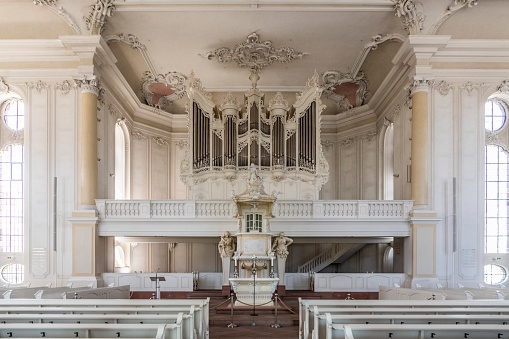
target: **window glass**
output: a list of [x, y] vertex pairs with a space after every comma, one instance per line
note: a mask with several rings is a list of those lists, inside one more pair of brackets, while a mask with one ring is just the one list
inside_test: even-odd
[[24, 266], [20, 264], [8, 264], [3, 267], [1, 271], [1, 276], [4, 281], [10, 284], [19, 284], [23, 282], [24, 280]]
[[509, 237], [508, 226], [509, 216], [508, 211], [509, 198], [508, 194], [509, 180], [508, 166], [509, 156], [500, 146], [486, 145], [485, 172], [485, 253], [504, 253], [508, 252], [508, 245]]
[[490, 131], [495, 131], [499, 130], [504, 126], [506, 118], [506, 111], [503, 105], [496, 101], [491, 100], [485, 103], [485, 128]]
[[5, 252], [23, 252], [24, 223], [23, 214], [23, 145], [7, 146], [7, 149], [0, 153], [0, 247], [0, 251]]
[[499, 265], [494, 264], [484, 265], [484, 282], [491, 285], [497, 285], [502, 283], [506, 280], [507, 276], [507, 270], [503, 267]]
[[14, 100], [7, 104], [3, 115], [5, 123], [10, 129], [15, 130], [20, 130], [24, 128], [24, 103], [20, 100]]

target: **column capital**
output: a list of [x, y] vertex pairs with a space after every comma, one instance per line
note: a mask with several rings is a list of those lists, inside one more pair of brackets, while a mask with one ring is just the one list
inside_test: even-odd
[[85, 76], [84, 78], [78, 79], [74, 79], [75, 84], [79, 87], [81, 88], [81, 93], [91, 93], [97, 95], [95, 96], [99, 96], [101, 90], [100, 87], [100, 82], [96, 77], [88, 79]]
[[432, 81], [430, 80], [423, 80], [425, 79], [420, 80], [414, 79], [414, 80], [411, 86], [410, 87], [410, 96], [413, 96], [415, 93], [420, 92], [429, 92], [430, 87], [432, 83]]

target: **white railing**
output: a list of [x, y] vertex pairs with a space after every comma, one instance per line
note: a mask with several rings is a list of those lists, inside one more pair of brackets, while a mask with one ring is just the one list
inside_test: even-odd
[[[413, 201], [374, 200], [365, 200], [345, 201], [341, 200], [295, 201], [276, 201], [273, 210], [274, 217], [281, 219], [334, 219], [338, 218], [359, 219], [393, 218], [407, 220], [413, 205]], [[96, 205], [101, 219], [116, 219], [175, 218], [233, 218], [234, 207], [233, 202], [228, 200], [216, 201], [170, 200], [114, 200], [96, 199]]]

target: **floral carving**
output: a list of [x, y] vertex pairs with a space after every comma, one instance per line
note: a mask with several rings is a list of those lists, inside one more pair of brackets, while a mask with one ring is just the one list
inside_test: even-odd
[[232, 49], [225, 47], [219, 48], [214, 51], [207, 53], [203, 56], [210, 60], [214, 58], [219, 62], [226, 63], [233, 61], [237, 63], [239, 67], [247, 67], [253, 69], [260, 70], [264, 67], [271, 64], [276, 61], [283, 63], [287, 63], [293, 60], [302, 58], [304, 55], [308, 55], [310, 53], [300, 53], [289, 47], [284, 47], [277, 49], [274, 48], [271, 41], [260, 41], [258, 36], [255, 32], [248, 35], [246, 42], [238, 44]]
[[40, 79], [38, 82], [34, 83], [26, 83], [26, 85], [30, 88], [36, 89], [39, 93], [40, 92], [44, 89], [48, 88], [48, 85], [42, 81]]
[[403, 17], [404, 19], [405, 30], [409, 32], [409, 34], [418, 34], [422, 30], [424, 26], [425, 15], [417, 9], [417, 3], [422, 6], [422, 3], [418, 2], [414, 2], [414, 0], [392, 0], [395, 2], [394, 9], [397, 17]]
[[438, 90], [441, 95], [444, 96], [448, 94], [450, 89], [454, 88], [452, 87], [454, 86], [450, 84], [445, 81], [441, 81], [441, 82], [437, 84], [438, 83], [433, 82], [432, 81], [431, 86]]
[[92, 5], [92, 10], [87, 17], [84, 17], [85, 22], [88, 30], [92, 32], [92, 33], [101, 34], [104, 29], [107, 17], [111, 17], [112, 13], [115, 9], [114, 2], [116, 0], [97, 0], [96, 4]]
[[469, 96], [471, 95], [473, 90], [475, 90], [479, 91], [484, 84], [482, 83], [478, 84], [474, 84], [470, 82], [467, 82], [467, 83], [461, 86], [460, 89], [467, 91], [467, 92]]
[[56, 89], [61, 91], [64, 95], [68, 94], [71, 90], [71, 89], [76, 88], [76, 84], [74, 83], [72, 83], [67, 80], [66, 80], [62, 82], [64, 83], [58, 84], [55, 87]]
[[179, 148], [181, 150], [188, 146], [189, 143], [187, 141], [183, 140], [178, 140], [176, 143], [176, 144]]
[[147, 137], [139, 131], [138, 130], [136, 131], [133, 130], [131, 133], [132, 136], [139, 140], [143, 140], [148, 138]]
[[165, 146], [168, 146], [168, 142], [160, 137], [153, 137], [152, 139], [156, 144], [159, 148], [161, 148]]

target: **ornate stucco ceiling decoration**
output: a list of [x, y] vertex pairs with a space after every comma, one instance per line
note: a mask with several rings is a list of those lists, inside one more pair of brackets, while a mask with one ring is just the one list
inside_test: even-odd
[[237, 44], [233, 50], [227, 47], [222, 47], [207, 53], [203, 56], [210, 60], [216, 58], [218, 62], [227, 63], [234, 61], [238, 64], [239, 67], [247, 67], [258, 71], [276, 61], [283, 63], [287, 63], [296, 59], [300, 59], [306, 55], [311, 54], [306, 52], [297, 52], [291, 47], [274, 48], [271, 41], [260, 41], [258, 34], [255, 31], [247, 36], [246, 42]]
[[166, 74], [160, 74], [155, 76], [150, 72], [146, 72], [142, 81], [142, 88], [143, 98], [149, 106], [155, 107], [160, 109], [171, 104], [176, 100], [182, 98], [185, 93], [186, 85], [186, 76], [178, 72], [170, 72]]
[[97, 0], [96, 4], [91, 6], [92, 10], [88, 15], [84, 17], [85, 22], [88, 30], [93, 34], [101, 34], [105, 27], [107, 17], [111, 17], [113, 12], [116, 8], [114, 4], [115, 0]]
[[422, 3], [414, 0], [392, 0], [395, 2], [394, 9], [396, 11], [395, 15], [398, 17], [404, 18], [405, 29], [409, 34], [414, 35], [418, 34], [424, 27], [424, 22], [426, 17], [423, 12], [418, 10], [417, 6], [418, 4], [421, 8], [423, 7]]
[[74, 29], [75, 33], [79, 35], [81, 34], [81, 30], [79, 26], [73, 16], [65, 10], [62, 6], [58, 4], [58, 0], [35, 0], [32, 2], [36, 5], [41, 6], [46, 6], [57, 13], [58, 14]]
[[335, 70], [325, 71], [322, 77], [325, 96], [334, 101], [339, 107], [341, 111], [349, 110], [355, 107], [358, 107], [364, 104], [368, 93], [367, 88], [368, 82], [363, 72], [359, 72], [354, 76], [348, 73], [343, 73]]
[[450, 5], [445, 12], [442, 13], [435, 21], [428, 32], [429, 35], [435, 35], [439, 28], [443, 23], [445, 21], [456, 12], [461, 9], [465, 7], [469, 7], [470, 8], [475, 6], [478, 4], [478, 0], [454, 0], [453, 4]]

